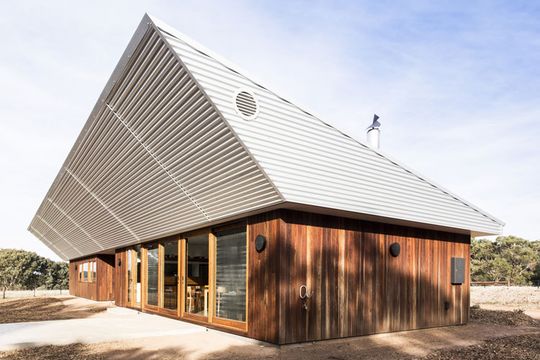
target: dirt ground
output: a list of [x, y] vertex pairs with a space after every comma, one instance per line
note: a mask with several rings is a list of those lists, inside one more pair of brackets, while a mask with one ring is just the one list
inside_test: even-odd
[[84, 318], [106, 310], [111, 305], [108, 303], [92, 302], [69, 296], [59, 296], [55, 297], [44, 297], [0, 300], [0, 324], [7, 323], [54, 320], [59, 320], [80, 318]]
[[[92, 360], [105, 359], [119, 360], [132, 359], [259, 359], [307, 359], [312, 360], [327, 359], [338, 360], [361, 359], [529, 359], [540, 360], [540, 322], [530, 317], [522, 311], [506, 311], [471, 308], [471, 321], [468, 325], [428, 329], [300, 344], [289, 345], [280, 347], [247, 341], [242, 345], [229, 346], [224, 338], [229, 335], [215, 331], [182, 335], [182, 347], [178, 345], [178, 338], [174, 336], [149, 337], [124, 341], [89, 344], [74, 344], [63, 346], [44, 346], [0, 353], [0, 359], [56, 359], [60, 360], [75, 359], [88, 359]], [[39, 300], [40, 306], [23, 303], [27, 308], [24, 313], [46, 309], [42, 318], [50, 319], [54, 317], [49, 307], [60, 306], [64, 316], [88, 316], [98, 310], [103, 311], [103, 304], [89, 302], [83, 299], [65, 298], [59, 302], [45, 303]], [[219, 340], [225, 345], [216, 350], [214, 344]], [[0, 313], [3, 317], [4, 309], [0, 307]], [[89, 305], [95, 303], [95, 308]]]

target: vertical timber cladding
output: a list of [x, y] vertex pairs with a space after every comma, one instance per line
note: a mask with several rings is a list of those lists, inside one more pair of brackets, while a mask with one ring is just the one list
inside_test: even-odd
[[[279, 217], [278, 211], [269, 213], [253, 216], [248, 219], [248, 305], [248, 337], [277, 344], [279, 340], [279, 295], [282, 287], [287, 284], [280, 283], [279, 272], [288, 270], [279, 268], [279, 248], [282, 242], [280, 235], [284, 223]], [[266, 242], [264, 249], [258, 253], [255, 241], [258, 235], [265, 236]]]
[[[465, 282], [461, 285], [451, 285], [451, 257], [469, 258], [469, 235], [463, 235], [290, 211], [280, 211], [281, 220], [270, 218], [265, 225], [261, 222], [252, 225], [252, 231], [266, 232], [280, 239], [279, 246], [262, 257], [252, 256], [250, 282], [250, 300], [256, 303], [250, 307], [249, 336], [273, 342], [275, 331], [271, 322], [277, 311], [279, 320], [278, 343], [289, 343], [449, 325], [464, 324], [468, 319], [469, 293], [469, 261], [465, 260]], [[305, 310], [299, 296], [300, 285], [306, 285], [308, 292], [312, 292]], [[390, 244], [400, 243], [401, 251], [398, 257], [392, 257], [389, 252]], [[279, 295], [277, 309], [273, 303], [271, 288]], [[276, 266], [269, 257], [277, 251], [279, 262]], [[278, 277], [277, 285], [272, 278], [265, 278], [276, 273]], [[250, 254], [254, 254], [252, 241], [250, 241]]]
[[[81, 297], [97, 301], [101, 301], [114, 300], [115, 292], [114, 284], [115, 280], [114, 276], [115, 268], [113, 255], [97, 255], [75, 260], [71, 260], [69, 264], [69, 291], [70, 295]], [[82, 264], [96, 261], [96, 279], [92, 281], [80, 281], [78, 272], [79, 268]]]
[[128, 263], [127, 260], [127, 250], [117, 250], [115, 254], [115, 258], [114, 283], [115, 283], [114, 292], [115, 305], [124, 307], [128, 305], [127, 302], [127, 277], [126, 268]]

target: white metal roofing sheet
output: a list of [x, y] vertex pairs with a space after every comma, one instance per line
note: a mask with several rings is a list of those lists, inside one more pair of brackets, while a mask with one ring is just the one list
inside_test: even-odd
[[[281, 204], [303, 204], [318, 209], [331, 209], [383, 219], [457, 229], [486, 234], [501, 233], [502, 222], [393, 160], [344, 134], [247, 77], [233, 65], [158, 20], [145, 15], [72, 150], [28, 229], [65, 260], [161, 237]], [[234, 96], [243, 89], [254, 95], [258, 111], [254, 119], [248, 121], [237, 112]]]

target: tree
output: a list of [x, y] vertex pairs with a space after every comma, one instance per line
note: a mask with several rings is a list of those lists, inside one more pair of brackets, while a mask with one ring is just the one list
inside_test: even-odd
[[8, 289], [29, 289], [34, 290], [34, 296], [37, 288], [44, 285], [49, 289], [64, 289], [68, 287], [68, 267], [67, 263], [61, 262], [55, 262], [40, 256], [33, 252], [11, 249], [0, 249], [0, 286], [2, 290], [4, 299]]
[[5, 294], [8, 288], [10, 289], [16, 287], [35, 289], [39, 284], [42, 274], [45, 269], [43, 258], [39, 256], [35, 253], [21, 250], [9, 249], [0, 249], [0, 286], [3, 292], [3, 297], [5, 300]]
[[483, 239], [473, 239], [471, 246], [471, 276], [473, 281], [506, 281], [510, 284], [519, 285], [524, 285], [532, 283], [537, 275], [540, 280], [540, 241], [533, 242], [514, 236], [500, 236], [494, 241]]
[[62, 290], [68, 288], [69, 284], [69, 268], [67, 263], [63, 262], [57, 262], [49, 261], [48, 270], [45, 276], [45, 285], [47, 289], [52, 290]]

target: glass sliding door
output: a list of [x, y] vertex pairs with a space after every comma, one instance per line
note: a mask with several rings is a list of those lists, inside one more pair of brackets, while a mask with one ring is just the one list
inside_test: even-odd
[[158, 306], [158, 291], [159, 275], [158, 271], [159, 265], [159, 248], [157, 244], [153, 244], [146, 247], [146, 271], [147, 269], [146, 278], [146, 296], [146, 304], [156, 306]]
[[132, 270], [133, 264], [133, 250], [129, 249], [127, 251], [127, 302], [130, 307], [132, 305], [133, 295], [133, 268]]
[[246, 235], [245, 227], [221, 231], [216, 231], [216, 288], [215, 305], [216, 317], [235, 321], [246, 322], [246, 264], [247, 258]]
[[135, 305], [133, 306], [140, 308], [141, 306], [141, 293], [142, 289], [141, 284], [141, 246], [137, 245], [133, 254], [135, 259], [132, 270], [134, 272], [135, 286]]
[[186, 237], [186, 250], [185, 285], [185, 314], [195, 315], [203, 317], [208, 317], [209, 297], [209, 273], [208, 269], [209, 261], [208, 233]]
[[124, 275], [127, 280], [127, 298], [126, 306], [136, 308], [141, 308], [141, 245], [137, 245], [133, 247], [125, 250], [125, 271]]
[[163, 284], [162, 288], [163, 298], [163, 308], [170, 310], [177, 310], [178, 306], [178, 262], [179, 258], [178, 253], [178, 240], [172, 240], [163, 243], [163, 264], [162, 268], [163, 276]]

